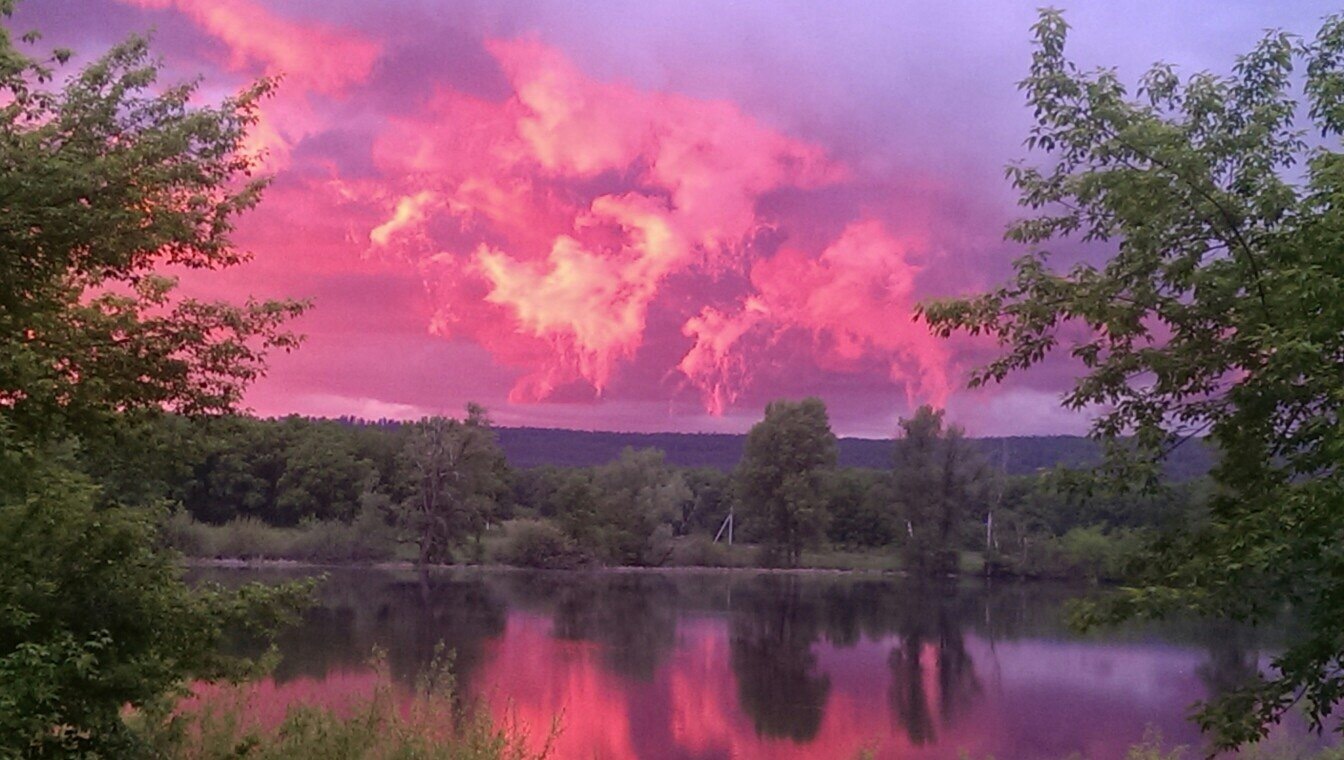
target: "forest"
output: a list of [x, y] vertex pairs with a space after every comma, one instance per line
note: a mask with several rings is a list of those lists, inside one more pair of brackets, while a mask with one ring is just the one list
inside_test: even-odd
[[[160, 502], [173, 505], [166, 522], [174, 546], [193, 556], [224, 559], [292, 559], [323, 562], [505, 563], [536, 567], [705, 565], [718, 566], [814, 566], [1053, 577], [1119, 578], [1123, 553], [1148, 533], [1198, 518], [1205, 480], [1171, 478], [1157, 494], [1085, 493], [1071, 485], [1069, 463], [1089, 454], [1085, 438], [970, 439], [933, 409], [921, 409], [891, 441], [834, 439], [819, 401], [798, 402], [818, 413], [811, 426], [789, 426], [789, 413], [799, 405], [779, 401], [758, 428], [782, 427], [789, 436], [824, 449], [817, 462], [799, 463], [790, 472], [811, 474], [794, 515], [771, 514], [772, 495], [755, 493], [751, 475], [779, 455], [752, 452], [750, 436], [732, 439], [740, 453], [730, 467], [676, 465], [661, 447], [625, 448], [590, 466], [512, 465], [511, 448], [535, 462], [537, 439], [553, 442], [562, 462], [581, 453], [595, 460], [616, 443], [672, 441], [681, 458], [701, 436], [642, 436], [492, 428], [484, 411], [474, 407], [464, 419], [434, 418], [411, 422], [287, 418], [148, 416], [113, 443], [82, 455], [83, 467], [110, 503]], [[862, 445], [868, 462], [885, 460], [885, 466], [842, 466], [838, 454], [846, 443]], [[1012, 472], [1012, 464], [1055, 456], [1060, 464], [1023, 475]], [[944, 557], [936, 568], [915, 557], [931, 552]], [[732, 547], [724, 522], [732, 512]]]

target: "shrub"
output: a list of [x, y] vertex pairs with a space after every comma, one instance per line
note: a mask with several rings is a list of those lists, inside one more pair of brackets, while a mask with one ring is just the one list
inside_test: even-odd
[[756, 548], [753, 566], [761, 568], [782, 568], [791, 566], [786, 552], [773, 544], [761, 544]]
[[543, 520], [514, 521], [510, 526], [510, 535], [500, 552], [501, 559], [508, 564], [525, 567], [555, 569], [571, 569], [590, 563], [591, 557], [551, 522]]
[[726, 545], [717, 543], [707, 536], [697, 535], [682, 539], [676, 543], [672, 556], [672, 564], [684, 566], [715, 567], [725, 567], [733, 565]]
[[225, 630], [244, 630], [267, 637], [305, 604], [311, 585], [264, 588], [252, 584], [234, 593], [207, 586], [189, 587], [181, 581], [176, 556], [158, 547], [163, 515], [149, 509], [94, 507], [96, 490], [76, 473], [60, 471], [35, 477], [29, 494], [10, 502], [0, 501], [0, 757], [137, 757], [136, 743], [121, 720], [123, 706], [151, 706], [190, 680], [239, 676], [251, 671], [251, 664], [220, 653]]
[[364, 526], [328, 520], [307, 522], [301, 525], [294, 535], [287, 558], [312, 562], [368, 562], [386, 560], [394, 556], [395, 548], [383, 531], [371, 531]]
[[353, 523], [330, 520], [309, 520], [294, 528], [282, 528], [268, 525], [254, 518], [242, 518], [217, 526], [199, 522], [183, 511], [166, 518], [161, 527], [162, 542], [190, 557], [238, 559], [285, 559], [312, 562], [376, 562], [393, 558], [397, 550], [390, 530], [376, 514], [363, 514]]
[[186, 510], [179, 510], [171, 513], [163, 522], [160, 529], [160, 536], [163, 544], [189, 557], [197, 557], [212, 556], [213, 542], [212, 527], [196, 521]]
[[1038, 578], [1064, 578], [1114, 581], [1123, 579], [1127, 568], [1126, 564], [1144, 537], [1139, 531], [1113, 530], [1105, 533], [1099, 526], [1072, 529], [1062, 536], [1034, 538], [1014, 553], [992, 553], [986, 557], [987, 570], [990, 574], [1013, 575]]
[[294, 559], [315, 562], [371, 562], [394, 558], [396, 551], [395, 541], [389, 528], [374, 510], [364, 509], [353, 523], [330, 520], [310, 520], [300, 525], [293, 538], [288, 557]]
[[220, 527], [215, 533], [216, 539], [213, 549], [214, 556], [243, 559], [282, 558], [289, 556], [291, 540], [284, 530], [274, 528], [255, 518], [247, 517], [233, 520]]

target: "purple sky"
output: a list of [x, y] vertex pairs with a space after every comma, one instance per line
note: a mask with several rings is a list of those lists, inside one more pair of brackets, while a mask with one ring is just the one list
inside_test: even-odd
[[[908, 314], [920, 299], [984, 289], [1004, 277], [1018, 250], [1000, 239], [1016, 210], [1002, 167], [1019, 156], [1030, 121], [1015, 83], [1027, 73], [1035, 2], [659, 2], [255, 0], [25, 0], [11, 28], [43, 30], [45, 44], [73, 47], [86, 60], [131, 32], [151, 31], [171, 78], [203, 77], [203, 96], [216, 98], [263, 74], [284, 75], [253, 141], [277, 179], [261, 207], [243, 220], [236, 240], [257, 255], [245, 268], [184, 281], [193, 295], [312, 297], [316, 307], [295, 326], [309, 337], [298, 353], [274, 357], [270, 374], [253, 388], [247, 401], [258, 413], [410, 417], [459, 411], [468, 399], [484, 403], [500, 424], [629, 430], [742, 431], [773, 397], [821, 396], [840, 434], [886, 437], [915, 403], [940, 403], [974, 435], [1080, 432], [1086, 420], [1057, 409], [1074, 367], [1061, 360], [991, 390], [963, 391], [965, 374], [986, 345], [932, 339]], [[1310, 34], [1333, 5], [1323, 2], [1223, 2], [1096, 2], [1063, 4], [1072, 27], [1071, 55], [1083, 65], [1113, 65], [1131, 82], [1154, 60], [1222, 72], [1270, 26]]]

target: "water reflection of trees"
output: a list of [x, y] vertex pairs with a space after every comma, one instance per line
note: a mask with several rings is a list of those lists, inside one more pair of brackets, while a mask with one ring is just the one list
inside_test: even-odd
[[615, 673], [638, 680], [649, 681], [675, 645], [679, 592], [676, 584], [666, 577], [642, 573], [569, 574], [561, 573], [516, 574], [508, 575], [507, 586], [510, 599], [532, 608], [542, 608], [552, 616], [554, 637], [565, 640], [590, 641], [598, 644], [604, 660]]
[[[919, 586], [911, 586], [909, 594], [897, 610], [899, 643], [892, 649], [888, 659], [891, 677], [888, 699], [893, 719], [904, 731], [912, 744], [919, 745], [935, 741], [937, 733], [936, 724], [951, 725], [962, 715], [982, 691], [973, 660], [966, 648], [962, 627], [968, 622], [956, 613], [963, 608], [955, 588]], [[929, 688], [936, 686], [936, 704], [930, 704]]]
[[1259, 674], [1259, 648], [1249, 629], [1244, 626], [1219, 621], [1208, 624], [1206, 640], [1208, 655], [1206, 662], [1197, 668], [1197, 673], [1212, 699], [1252, 685]]
[[355, 669], [367, 664], [376, 646], [386, 651], [392, 677], [404, 684], [412, 684], [431, 662], [440, 641], [454, 652], [454, 671], [460, 684], [467, 684], [484, 659], [484, 641], [504, 633], [507, 606], [481, 578], [451, 574], [430, 575], [426, 585], [412, 575], [342, 570], [332, 574], [319, 589], [317, 604], [307, 612], [301, 624], [285, 633], [279, 642], [283, 657], [273, 676], [281, 683], [303, 676], [320, 679], [333, 670]]
[[938, 725], [948, 725], [959, 719], [983, 691], [974, 661], [966, 647], [965, 631], [981, 619], [994, 620], [983, 605], [987, 600], [960, 593], [955, 585], [924, 585], [878, 580], [826, 582], [795, 576], [771, 576], [734, 588], [730, 649], [731, 664], [738, 681], [741, 707], [752, 719], [759, 733], [804, 742], [817, 735], [830, 693], [830, 679], [818, 670], [814, 647], [822, 638], [837, 647], [852, 647], [865, 638], [875, 641], [897, 639], [887, 659], [891, 678], [888, 699], [893, 720], [915, 745], [934, 741]]
[[815, 737], [821, 724], [830, 690], [830, 677], [817, 672], [817, 659], [811, 648], [819, 637], [824, 619], [819, 601], [796, 576], [760, 577], [738, 597], [740, 601], [732, 609], [730, 627], [730, 664], [737, 679], [741, 707], [752, 720], [758, 734], [806, 742]]
[[[459, 680], [466, 686], [486, 655], [485, 641], [502, 634], [509, 614], [530, 613], [549, 618], [557, 639], [597, 642], [605, 667], [625, 678], [650, 682], [676, 647], [678, 623], [688, 617], [728, 622], [728, 662], [736, 682], [738, 703], [760, 735], [806, 743], [818, 735], [832, 693], [832, 682], [818, 662], [817, 645], [882, 647], [889, 679], [886, 697], [892, 722], [915, 745], [932, 743], [958, 722], [996, 681], [996, 641], [1021, 638], [1052, 639], [1068, 635], [1063, 620], [1064, 602], [1079, 590], [1035, 584], [924, 585], [886, 578], [768, 574], [525, 573], [464, 571], [434, 575], [423, 589], [412, 572], [334, 571], [320, 592], [320, 604], [281, 642], [284, 659], [275, 675], [280, 682], [303, 676], [320, 679], [332, 670], [361, 667], [376, 645], [386, 648], [394, 676], [410, 683], [429, 661], [439, 640], [456, 650]], [[1260, 652], [1273, 645], [1242, 629], [1190, 622], [1165, 625], [1160, 632], [1164, 641], [1208, 648], [1209, 657], [1199, 674], [1212, 694], [1234, 687], [1255, 675]], [[1108, 641], [1150, 641], [1152, 629], [1108, 631]], [[972, 637], [980, 641], [973, 659], [967, 639]]]

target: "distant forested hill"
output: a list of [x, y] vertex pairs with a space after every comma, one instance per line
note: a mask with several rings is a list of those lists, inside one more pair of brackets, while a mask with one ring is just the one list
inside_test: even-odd
[[[740, 461], [745, 442], [745, 435], [722, 434], [638, 433], [598, 432], [535, 428], [497, 428], [500, 442], [513, 467], [529, 467], [548, 464], [560, 466], [587, 466], [605, 463], [616, 458], [623, 448], [656, 448], [665, 451], [668, 463], [679, 466], [730, 469]], [[1060, 465], [1075, 466], [1088, 464], [1098, 460], [1098, 449], [1092, 441], [1078, 436], [1010, 437], [973, 439], [989, 461], [996, 466], [1002, 461], [1010, 474], [1028, 474]], [[885, 468], [891, 465], [891, 441], [841, 437], [839, 444], [841, 466]], [[1209, 448], [1199, 440], [1176, 449], [1167, 469], [1172, 479], [1187, 480], [1205, 474], [1211, 465], [1212, 457]]]

